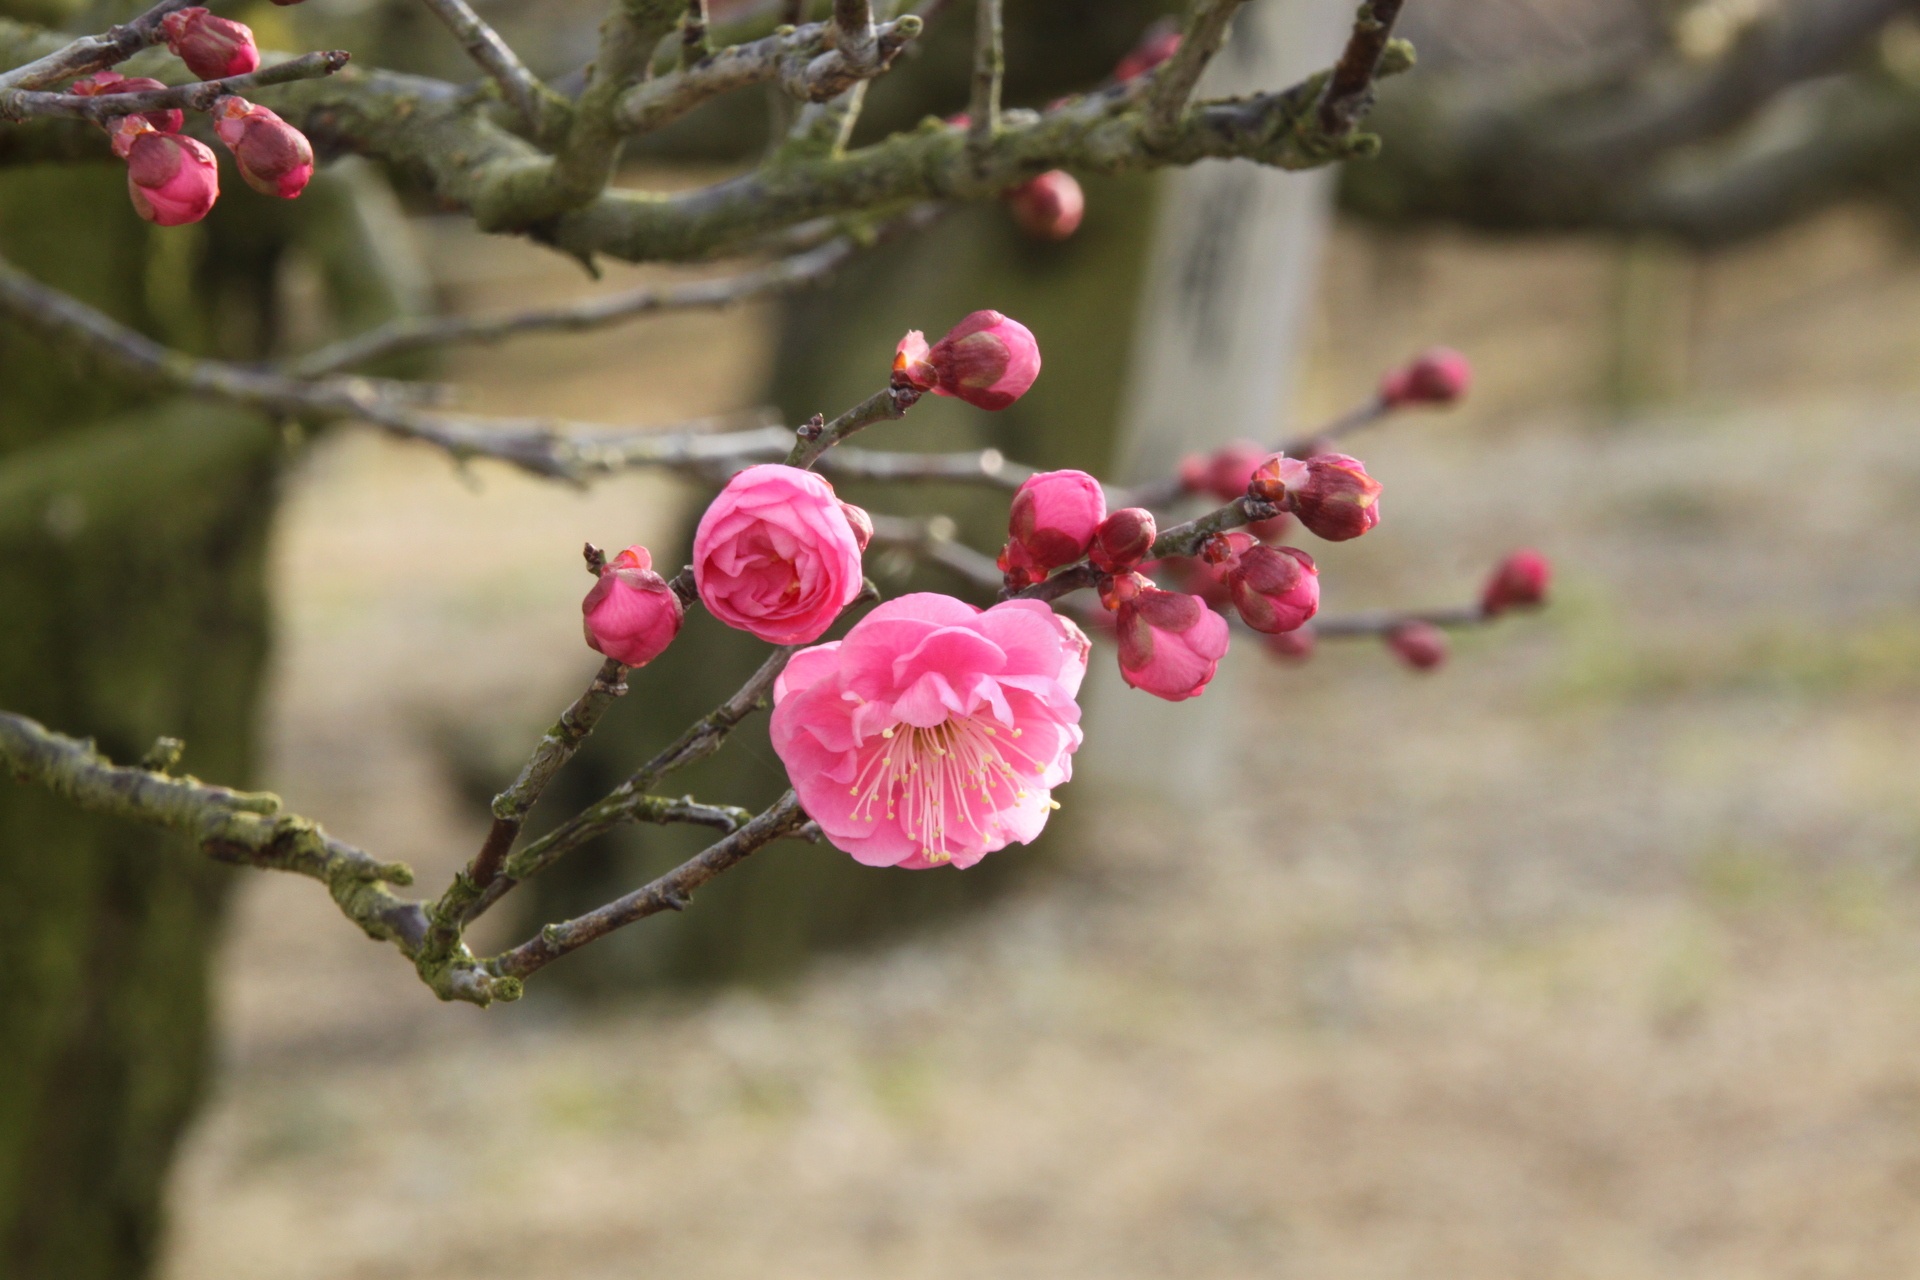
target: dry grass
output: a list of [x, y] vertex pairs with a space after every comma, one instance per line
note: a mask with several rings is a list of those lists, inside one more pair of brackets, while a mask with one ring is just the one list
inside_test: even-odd
[[[781, 990], [575, 1016], [542, 997], [494, 1014], [435, 1007], [390, 955], [352, 937], [308, 884], [259, 878], [246, 888], [224, 972], [227, 1070], [179, 1174], [171, 1274], [179, 1280], [700, 1277], [1221, 1277], [1550, 1280], [1892, 1277], [1920, 1271], [1920, 558], [1920, 416], [1911, 357], [1920, 280], [1870, 228], [1839, 220], [1703, 273], [1690, 310], [1693, 400], [1610, 425], [1568, 408], [1606, 362], [1608, 259], [1586, 247], [1341, 242], [1330, 272], [1314, 401], [1344, 399], [1385, 356], [1443, 337], [1473, 351], [1485, 377], [1476, 412], [1382, 432], [1364, 450], [1392, 503], [1379, 533], [1327, 555], [1330, 608], [1463, 595], [1493, 554], [1534, 541], [1562, 564], [1561, 603], [1549, 614], [1467, 641], [1444, 674], [1414, 679], [1366, 648], [1329, 652], [1301, 671], [1248, 663], [1228, 800], [1198, 814], [1123, 795], [1065, 795], [1087, 838], [1063, 873], [995, 913], [893, 952], [832, 962]], [[473, 842], [431, 766], [436, 717], [532, 715], [591, 666], [571, 646], [576, 581], [549, 568], [659, 496], [643, 481], [574, 499], [486, 475], [478, 497], [438, 479], [435, 461], [357, 440], [333, 447], [301, 485], [283, 534], [287, 641], [274, 735], [289, 797], [387, 852], [441, 870]], [[642, 418], [711, 361], [753, 360], [758, 320], [750, 314], [609, 341], [621, 403]], [[543, 372], [523, 348], [489, 366], [502, 381]]]

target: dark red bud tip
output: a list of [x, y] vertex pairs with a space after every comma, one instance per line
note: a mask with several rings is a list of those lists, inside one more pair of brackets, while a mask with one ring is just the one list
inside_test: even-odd
[[1058, 241], [1071, 237], [1084, 218], [1086, 203], [1083, 189], [1072, 175], [1062, 170], [1051, 170], [1007, 191], [1004, 196], [1016, 221], [1024, 232], [1035, 239]]
[[1470, 387], [1472, 376], [1471, 365], [1465, 356], [1449, 348], [1435, 347], [1424, 353], [1411, 363], [1386, 375], [1378, 392], [1382, 401], [1392, 408], [1415, 404], [1450, 405], [1462, 399]]
[[1444, 633], [1438, 627], [1423, 621], [1412, 621], [1400, 624], [1387, 633], [1386, 639], [1390, 648], [1402, 661], [1415, 670], [1432, 670], [1443, 664], [1449, 653], [1449, 643]]
[[1125, 508], [1106, 517], [1095, 531], [1088, 555], [1096, 568], [1106, 573], [1119, 573], [1135, 568], [1147, 557], [1157, 536], [1156, 524], [1152, 513], [1142, 508]]
[[1486, 584], [1482, 598], [1482, 611], [1487, 617], [1495, 616], [1511, 608], [1539, 606], [1544, 603], [1551, 578], [1551, 566], [1544, 556], [1530, 550], [1522, 550], [1509, 555], [1497, 568]]
[[1153, 70], [1176, 52], [1181, 44], [1181, 32], [1168, 20], [1161, 20], [1147, 29], [1138, 45], [1117, 64], [1113, 74], [1115, 80], [1123, 83], [1131, 81]]

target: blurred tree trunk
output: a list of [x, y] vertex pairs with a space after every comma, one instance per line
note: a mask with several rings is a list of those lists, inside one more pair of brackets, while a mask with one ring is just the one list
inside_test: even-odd
[[[273, 422], [220, 407], [136, 396], [13, 326], [1, 326], [0, 355], [0, 704], [70, 733], [93, 736], [114, 759], [136, 762], [162, 734], [186, 739], [183, 769], [244, 787], [254, 774], [257, 707], [268, 637], [264, 560], [286, 437]], [[163, 1183], [174, 1146], [207, 1077], [208, 966], [230, 874], [172, 836], [84, 815], [38, 791], [0, 785], [0, 1099], [0, 1274], [12, 1280], [127, 1280], [148, 1272], [160, 1238]], [[297, 205], [266, 200], [233, 181], [207, 222], [178, 228], [150, 228], [131, 212], [119, 162], [0, 170], [0, 253], [38, 277], [179, 348], [234, 358], [260, 358], [276, 344], [276, 277], [296, 237], [355, 326], [376, 320], [388, 306], [352, 175], [318, 180]]]

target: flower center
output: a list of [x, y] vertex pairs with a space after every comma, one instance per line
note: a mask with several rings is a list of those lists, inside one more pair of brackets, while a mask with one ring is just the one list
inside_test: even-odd
[[1022, 779], [1045, 773], [1045, 765], [1015, 744], [1023, 731], [1004, 727], [986, 717], [952, 717], [927, 729], [899, 723], [882, 731], [877, 740], [869, 740], [870, 752], [848, 793], [858, 799], [852, 814], [856, 820], [874, 822], [882, 811], [887, 819], [897, 819], [904, 832], [919, 843], [921, 853], [930, 863], [950, 860], [955, 840], [965, 845], [967, 832], [978, 838], [1003, 827], [998, 812], [1029, 796]]

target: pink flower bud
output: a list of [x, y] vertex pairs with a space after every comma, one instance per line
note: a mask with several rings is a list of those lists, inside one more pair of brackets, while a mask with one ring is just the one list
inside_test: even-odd
[[584, 634], [589, 647], [631, 667], [643, 666], [664, 651], [676, 636], [684, 620], [684, 611], [678, 596], [658, 573], [652, 571], [650, 554], [644, 546], [631, 546], [603, 566], [599, 578], [582, 602]]
[[216, 100], [212, 113], [215, 131], [234, 156], [245, 182], [260, 193], [291, 199], [301, 194], [315, 169], [313, 153], [307, 137], [270, 110], [229, 94]]
[[1379, 390], [1380, 399], [1388, 406], [1397, 407], [1413, 404], [1449, 405], [1458, 401], [1466, 394], [1472, 379], [1471, 365], [1462, 353], [1444, 347], [1434, 347], [1408, 364], [1387, 374]]
[[1437, 627], [1427, 622], [1417, 620], [1399, 624], [1387, 633], [1386, 640], [1393, 652], [1410, 667], [1417, 670], [1430, 670], [1442, 665], [1448, 656], [1449, 646], [1445, 634]]
[[1216, 672], [1218, 662], [1230, 646], [1228, 622], [1196, 596], [1161, 591], [1139, 575], [1122, 575], [1110, 595], [1117, 603], [1116, 633], [1122, 678], [1131, 686], [1172, 702], [1199, 695]]
[[1135, 79], [1151, 71], [1175, 53], [1181, 44], [1181, 33], [1169, 23], [1164, 21], [1156, 23], [1147, 30], [1140, 43], [1117, 64], [1113, 73], [1114, 79], [1124, 83]]
[[1012, 557], [1013, 564], [1038, 570], [1040, 577], [1085, 555], [1097, 527], [1106, 516], [1104, 494], [1097, 479], [1076, 469], [1037, 473], [1021, 484], [1010, 507], [1009, 533], [1024, 555]]
[[1516, 607], [1535, 607], [1544, 603], [1551, 577], [1551, 564], [1542, 556], [1533, 550], [1521, 550], [1511, 554], [1499, 564], [1484, 588], [1481, 605], [1484, 615], [1491, 617]]
[[160, 24], [170, 51], [202, 80], [213, 80], [252, 72], [259, 67], [259, 57], [251, 30], [244, 24], [211, 15], [207, 8], [195, 6], [165, 15]]
[[1003, 548], [995, 563], [1002, 573], [1008, 590], [1016, 592], [1044, 580], [1050, 571], [1035, 564], [1032, 556], [1021, 543], [1011, 539]]
[[1308, 530], [1329, 541], [1344, 541], [1361, 535], [1377, 525], [1379, 518], [1378, 499], [1382, 486], [1367, 474], [1364, 464], [1348, 455], [1329, 453], [1298, 461], [1276, 454], [1261, 462], [1248, 485], [1248, 494], [1261, 501], [1286, 505]]
[[1292, 631], [1269, 634], [1262, 637], [1263, 646], [1273, 656], [1283, 661], [1295, 663], [1306, 662], [1313, 654], [1317, 642], [1316, 633], [1310, 623]]
[[1183, 486], [1191, 492], [1210, 494], [1223, 503], [1230, 502], [1246, 494], [1249, 482], [1255, 469], [1270, 451], [1251, 441], [1237, 440], [1223, 446], [1210, 455], [1191, 455], [1181, 463], [1180, 476]]
[[1095, 567], [1105, 573], [1114, 574], [1132, 570], [1147, 557], [1158, 535], [1155, 520], [1151, 512], [1142, 508], [1125, 508], [1106, 517], [1095, 530], [1089, 552], [1090, 558]]
[[841, 501], [840, 508], [848, 523], [860, 551], [864, 552], [869, 545], [873, 536], [874, 528], [870, 515], [863, 508]]
[[[97, 96], [154, 91], [167, 88], [161, 81], [146, 77], [127, 77], [111, 70], [103, 70], [91, 76], [77, 80], [70, 85], [67, 92], [80, 96]], [[179, 109], [163, 109], [140, 114], [140, 118], [156, 130], [163, 133], [178, 133], [184, 124], [184, 112]], [[120, 117], [110, 117], [105, 127], [112, 132]]]
[[1262, 546], [1245, 532], [1234, 530], [1209, 540], [1205, 555], [1214, 575], [1229, 588], [1234, 605], [1250, 628], [1268, 635], [1297, 630], [1317, 612], [1320, 594], [1317, 569], [1310, 555], [1295, 548]]
[[863, 588], [859, 540], [831, 486], [818, 474], [779, 464], [763, 464], [738, 472], [703, 514], [692, 549], [697, 588], [706, 608], [721, 622], [775, 644], [800, 644], [816, 640]]
[[971, 313], [928, 350], [920, 333], [911, 331], [899, 346], [895, 366], [896, 379], [904, 378], [910, 385], [942, 395], [960, 398], [982, 409], [1003, 410], [1024, 394], [1038, 376], [1042, 363], [1036, 340], [1026, 327], [996, 311], [984, 310]]
[[1064, 170], [1051, 170], [1007, 191], [1004, 196], [1016, 221], [1023, 231], [1035, 239], [1059, 241], [1069, 238], [1083, 221], [1086, 203], [1083, 190], [1075, 178]]
[[[161, 226], [174, 226], [198, 221], [208, 213], [218, 196], [218, 167], [211, 150], [196, 140], [183, 135], [154, 132], [141, 121], [123, 117], [122, 131], [115, 136], [115, 149], [120, 150], [121, 139], [126, 137], [129, 195], [140, 217]], [[123, 130], [136, 123], [141, 129], [130, 136]]]

